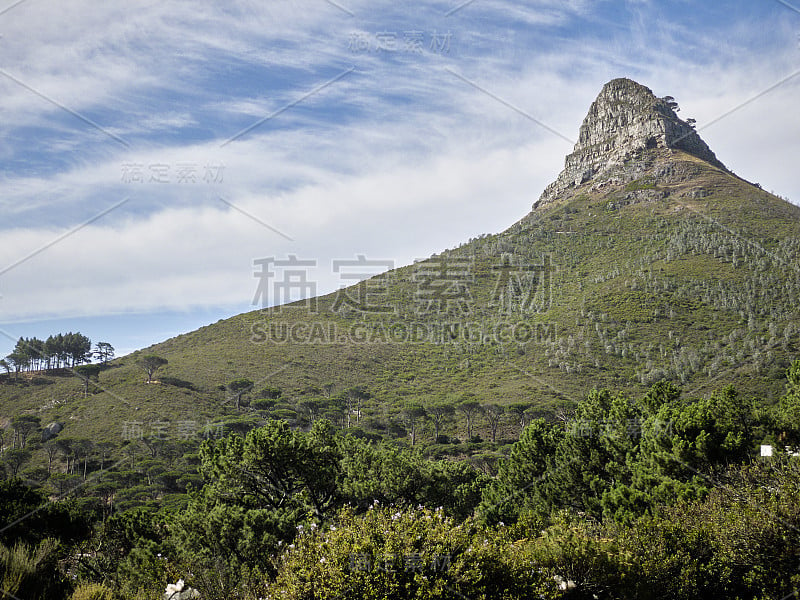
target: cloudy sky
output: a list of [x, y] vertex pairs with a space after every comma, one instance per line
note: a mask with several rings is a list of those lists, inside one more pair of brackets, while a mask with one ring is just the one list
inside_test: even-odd
[[[353, 282], [333, 261], [366, 258], [363, 274], [412, 262], [481, 234], [499, 232], [526, 214], [545, 186], [557, 176], [590, 103], [607, 80], [625, 75], [677, 100], [720, 159], [741, 176], [798, 203], [797, 159], [800, 155], [800, 0], [726, 1], [476, 0], [290, 0], [206, 2], [133, 0], [127, 2], [8, 0], [0, 9], [0, 357], [9, 352], [16, 337], [80, 330], [95, 341], [110, 341], [121, 354], [253, 308], [258, 283], [253, 260], [302, 261], [311, 291], [323, 293]], [[276, 282], [283, 271], [270, 265]]]

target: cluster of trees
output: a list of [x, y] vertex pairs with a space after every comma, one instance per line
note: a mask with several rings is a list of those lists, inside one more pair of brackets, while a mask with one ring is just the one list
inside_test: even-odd
[[445, 395], [425, 400], [412, 400], [399, 403], [382, 420], [377, 417], [383, 410], [374, 402], [373, 393], [365, 386], [359, 385], [334, 393], [334, 384], [325, 384], [321, 391], [326, 395], [314, 395], [294, 401], [284, 397], [281, 389], [271, 385], [257, 391], [253, 381], [246, 378], [238, 378], [218, 387], [227, 395], [227, 401], [238, 409], [247, 406], [270, 418], [281, 418], [294, 425], [313, 425], [318, 419], [326, 419], [342, 429], [363, 428], [406, 438], [413, 447], [427, 434], [431, 443], [459, 443], [461, 435], [466, 442], [483, 442], [482, 432], [494, 444], [498, 439], [498, 433], [507, 433], [513, 430], [514, 439], [520, 435], [525, 426], [534, 416], [543, 412], [532, 402], [520, 402], [504, 405], [494, 402], [481, 402], [474, 393]]
[[50, 495], [59, 497], [81, 490], [81, 494], [96, 498], [102, 507], [102, 514], [106, 516], [118, 510], [164, 502], [165, 498], [173, 498], [180, 503], [190, 484], [198, 485], [198, 451], [202, 436], [171, 439], [141, 435], [133, 435], [121, 442], [95, 440], [82, 436], [66, 435], [43, 426], [40, 417], [33, 415], [19, 415], [10, 420], [9, 428], [0, 428], [0, 479], [20, 477], [31, 483], [35, 482]]
[[79, 333], [70, 332], [65, 334], [50, 335], [45, 341], [37, 338], [19, 338], [14, 349], [10, 354], [0, 361], [0, 366], [6, 370], [7, 374], [13, 373], [45, 371], [64, 368], [74, 368], [95, 358], [103, 364], [114, 358], [114, 348], [109, 342], [98, 342], [93, 351], [91, 339]]
[[[800, 279], [791, 277], [783, 265], [796, 263], [799, 243], [794, 236], [774, 237], [764, 221], [754, 222], [751, 233], [759, 244], [734, 236], [697, 215], [678, 220], [653, 216], [644, 225], [649, 234], [642, 237], [639, 225], [622, 224], [613, 241], [586, 222], [584, 209], [577, 226], [585, 232], [579, 236], [555, 236], [550, 228], [521, 223], [503, 236], [474, 242], [462, 252], [480, 262], [490, 252], [506, 252], [535, 261], [537, 253], [548, 251], [557, 256], [566, 298], [571, 290], [587, 300], [581, 325], [573, 325], [560, 318], [557, 339], [541, 339], [539, 352], [552, 369], [588, 378], [605, 377], [607, 368], [647, 387], [664, 378], [691, 385], [748, 364], [756, 375], [778, 379], [795, 352], [797, 309], [795, 300], [800, 292]], [[744, 333], [729, 341], [697, 334], [697, 325], [704, 323], [733, 334], [740, 321]], [[711, 258], [726, 275], [709, 279], [704, 264]], [[777, 217], [780, 209], [766, 202], [759, 217]], [[615, 287], [602, 283], [624, 280], [625, 294], [615, 294]], [[563, 206], [564, 229], [575, 207]], [[682, 334], [667, 338], [669, 329]], [[755, 384], [752, 389], [767, 389]]]

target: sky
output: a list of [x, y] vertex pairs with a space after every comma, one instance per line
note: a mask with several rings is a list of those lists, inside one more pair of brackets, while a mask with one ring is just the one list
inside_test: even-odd
[[[17, 338], [76, 331], [114, 346], [118, 356], [227, 317], [303, 295], [328, 293], [359, 278], [436, 254], [482, 234], [500, 232], [527, 214], [547, 184], [556, 179], [591, 103], [607, 80], [626, 76], [680, 102], [682, 118], [695, 117], [699, 133], [730, 170], [798, 204], [800, 181], [796, 176], [800, 145], [800, 1], [574, 0], [511, 2], [503, 0], [291, 0], [206, 2], [133, 0], [127, 2], [7, 0], [0, 5], [0, 358], [10, 352]], [[307, 283], [284, 298], [270, 285], [299, 272]]]

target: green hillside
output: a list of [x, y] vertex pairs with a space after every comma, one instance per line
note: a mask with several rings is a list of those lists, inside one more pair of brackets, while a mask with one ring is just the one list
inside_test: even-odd
[[[256, 411], [252, 403], [266, 387], [281, 391], [273, 409], [301, 424], [325, 413], [341, 420], [343, 407], [327, 400], [356, 385], [369, 391], [359, 426], [386, 434], [404, 402], [430, 403], [472, 396], [480, 402], [531, 402], [545, 412], [575, 405], [595, 386], [640, 393], [655, 382], [666, 378], [696, 397], [728, 383], [760, 399], [775, 399], [783, 389], [785, 369], [798, 351], [798, 253], [800, 249], [800, 209], [706, 162], [677, 150], [652, 150], [636, 158], [637, 179], [613, 186], [589, 181], [561, 200], [539, 207], [503, 233], [483, 237], [331, 295], [278, 308], [244, 314], [177, 337], [111, 363], [88, 398], [83, 398], [83, 383], [75, 377], [47, 375], [15, 382], [6, 377], [0, 389], [0, 413], [8, 418], [25, 411], [66, 425], [66, 431], [95, 439], [119, 440], [126, 421], [170, 423], [170, 432], [182, 421], [203, 425], [225, 418], [263, 418], [269, 410]], [[169, 360], [150, 386], [136, 359], [154, 353]], [[255, 383], [239, 409], [221, 386], [239, 377]], [[455, 423], [448, 434], [460, 435], [463, 428]], [[477, 427], [486, 436], [486, 423]]]

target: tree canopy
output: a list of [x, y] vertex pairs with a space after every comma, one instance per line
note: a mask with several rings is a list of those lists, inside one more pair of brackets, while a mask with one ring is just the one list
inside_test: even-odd
[[168, 360], [156, 355], [150, 354], [143, 356], [137, 360], [137, 364], [143, 369], [144, 369], [147, 375], [147, 382], [151, 383], [154, 374], [160, 369], [168, 363]]

